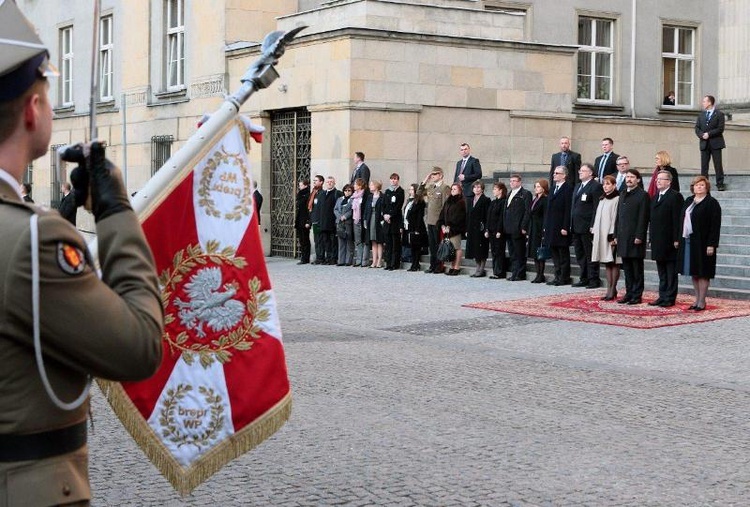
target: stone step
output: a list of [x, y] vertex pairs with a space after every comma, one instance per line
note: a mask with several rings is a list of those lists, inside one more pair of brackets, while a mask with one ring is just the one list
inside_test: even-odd
[[723, 265], [745, 265], [750, 266], [750, 255], [746, 254], [730, 254], [723, 251], [723, 248], [719, 247], [719, 252], [717, 258], [717, 262]]
[[726, 212], [730, 210], [722, 210], [722, 228], [726, 226], [750, 226], [750, 214]]
[[750, 225], [740, 225], [726, 224], [722, 222], [721, 231], [722, 236], [726, 234], [729, 235], [750, 235]]
[[728, 254], [735, 255], [745, 255], [750, 253], [750, 249], [748, 245], [742, 244], [729, 244], [722, 240], [720, 243], [718, 251], [719, 251], [720, 255], [724, 255]]
[[748, 245], [748, 253], [750, 253], [750, 235], [745, 235], [723, 234], [722, 232], [720, 239], [720, 245], [719, 243], [720, 250], [725, 244], [740, 245]]

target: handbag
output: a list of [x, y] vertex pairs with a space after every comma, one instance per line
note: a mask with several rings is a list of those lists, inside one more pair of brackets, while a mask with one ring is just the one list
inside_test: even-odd
[[538, 261], [547, 260], [551, 258], [552, 257], [550, 248], [546, 246], [539, 246], [536, 251], [536, 254], [535, 259]]
[[439, 261], [444, 262], [451, 262], [455, 260], [456, 256], [456, 252], [455, 248], [451, 242], [449, 238], [444, 238], [441, 242], [438, 248], [437, 253], [437, 257]]

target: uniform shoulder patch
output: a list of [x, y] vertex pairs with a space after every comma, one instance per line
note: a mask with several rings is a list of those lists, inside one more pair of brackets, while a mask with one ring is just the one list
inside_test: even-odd
[[63, 272], [70, 275], [76, 275], [81, 273], [84, 271], [86, 264], [84, 253], [78, 248], [68, 243], [62, 242], [57, 243], [57, 263]]

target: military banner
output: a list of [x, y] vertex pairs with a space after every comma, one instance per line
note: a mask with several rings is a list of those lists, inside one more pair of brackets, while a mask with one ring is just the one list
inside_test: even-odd
[[252, 178], [245, 149], [248, 134], [247, 123], [237, 120], [229, 122], [182, 170], [160, 197], [154, 198], [141, 214], [142, 224], [156, 260], [165, 317], [164, 360], [158, 372], [146, 382], [99, 383], [115, 411], [146, 455], [182, 495], [187, 494], [226, 464], [263, 441], [281, 427], [291, 414], [291, 395], [274, 296], [266, 268], [254, 204]]

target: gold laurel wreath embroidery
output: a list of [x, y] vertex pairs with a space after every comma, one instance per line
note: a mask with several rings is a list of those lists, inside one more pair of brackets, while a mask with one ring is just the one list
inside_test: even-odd
[[250, 189], [251, 185], [247, 169], [242, 158], [239, 153], [229, 153], [222, 147], [221, 151], [214, 152], [213, 156], [207, 162], [200, 181], [200, 186], [197, 193], [200, 197], [198, 204], [205, 209], [206, 213], [217, 218], [221, 218], [221, 213], [215, 206], [215, 202], [211, 196], [210, 184], [214, 174], [219, 165], [223, 163], [238, 166], [241, 171], [243, 182], [243, 195], [239, 203], [229, 212], [224, 215], [224, 219], [238, 221], [243, 215], [248, 216], [251, 211], [251, 193]]
[[161, 434], [171, 442], [177, 444], [178, 448], [184, 445], [194, 445], [200, 450], [202, 446], [207, 446], [222, 428], [224, 424], [222, 398], [212, 389], [201, 386], [197, 389], [203, 396], [205, 402], [210, 405], [211, 418], [205, 430], [195, 435], [191, 435], [181, 432], [174, 414], [175, 410], [188, 392], [192, 391], [193, 387], [188, 384], [178, 384], [176, 388], [167, 390], [167, 395], [160, 413], [159, 421], [163, 429]]
[[[267, 321], [270, 317], [269, 310], [259, 308], [268, 301], [269, 295], [261, 291], [261, 282], [256, 276], [247, 282], [250, 296], [246, 304], [247, 314], [243, 317], [241, 326], [212, 340], [208, 344], [198, 343], [186, 345], [189, 337], [185, 330], [174, 337], [165, 331], [164, 338], [170, 346], [170, 350], [180, 350], [184, 361], [189, 365], [193, 365], [196, 355], [202, 367], [207, 368], [217, 359], [222, 365], [230, 362], [233, 354], [230, 350], [245, 351], [252, 349], [252, 340], [259, 337], [260, 328], [258, 323]], [[234, 257], [235, 250], [229, 246], [219, 251], [217, 241], [211, 240], [206, 243], [206, 253], [201, 249], [200, 245], [190, 245], [174, 254], [172, 269], [165, 269], [158, 278], [162, 291], [161, 297], [165, 314], [164, 321], [165, 326], [177, 320], [174, 313], [169, 311], [171, 300], [177, 285], [183, 281], [185, 275], [199, 265], [216, 264], [229, 264], [239, 269], [245, 268], [247, 263], [243, 257]]]

